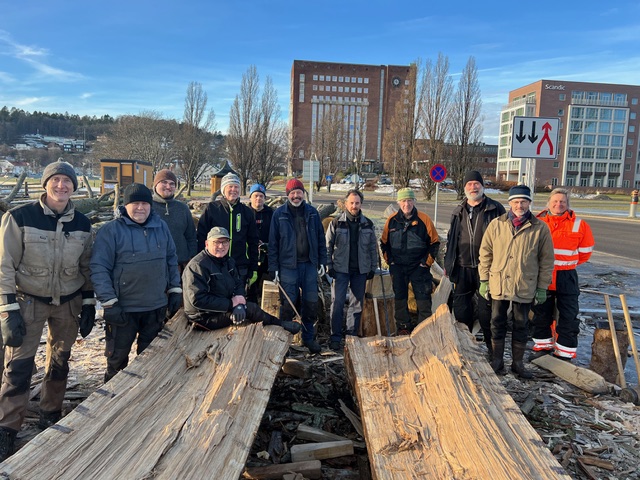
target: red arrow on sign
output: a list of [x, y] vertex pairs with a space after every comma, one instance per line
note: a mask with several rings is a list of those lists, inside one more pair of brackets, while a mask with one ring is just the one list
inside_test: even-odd
[[540, 155], [542, 144], [546, 141], [549, 145], [549, 155], [553, 155], [553, 145], [549, 135], [549, 131], [552, 130], [552, 126], [547, 122], [543, 125], [542, 129], [544, 130], [544, 134], [541, 140], [538, 144], [537, 149], [537, 155]]

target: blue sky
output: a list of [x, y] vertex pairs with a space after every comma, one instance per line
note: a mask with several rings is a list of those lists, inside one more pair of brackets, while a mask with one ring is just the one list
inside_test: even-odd
[[436, 59], [439, 51], [448, 56], [455, 81], [471, 54], [476, 58], [483, 100], [484, 138], [487, 143], [497, 143], [499, 108], [508, 101], [508, 91], [541, 79], [640, 84], [640, 2], [555, 1], [433, 2], [422, 0], [292, 2], [283, 0], [218, 2], [210, 0], [111, 0], [104, 2], [61, 0], [0, 0], [0, 106], [15, 107], [28, 111], [65, 112], [82, 115], [120, 115], [152, 110], [171, 118], [181, 119], [187, 85], [193, 80], [201, 83], [209, 98], [209, 106], [215, 110], [219, 130], [227, 131], [229, 109], [239, 89], [241, 78], [250, 65], [255, 65], [262, 80], [269, 75], [277, 89], [284, 119], [288, 118], [291, 67], [294, 59], [351, 63], [404, 65], [419, 59]]

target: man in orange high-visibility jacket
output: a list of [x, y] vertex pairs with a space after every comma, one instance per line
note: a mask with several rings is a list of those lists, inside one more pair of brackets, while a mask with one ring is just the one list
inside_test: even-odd
[[[537, 217], [548, 225], [552, 235], [555, 257], [552, 281], [549, 287], [549, 294], [545, 302], [534, 307], [533, 330], [532, 334], [534, 342], [532, 358], [551, 352], [560, 359], [569, 360], [576, 357], [580, 321], [577, 317], [579, 310], [579, 296], [580, 290], [576, 266], [589, 260], [595, 244], [591, 229], [585, 221], [579, 218], [569, 207], [569, 190], [557, 188], [551, 192], [547, 206]], [[559, 310], [554, 335], [552, 331], [554, 308]]]

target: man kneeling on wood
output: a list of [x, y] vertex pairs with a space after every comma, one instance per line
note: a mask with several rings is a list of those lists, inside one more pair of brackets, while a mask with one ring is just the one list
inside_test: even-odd
[[204, 250], [199, 253], [189, 262], [182, 276], [185, 313], [190, 321], [201, 328], [212, 330], [245, 323], [254, 323], [261, 322], [265, 325], [278, 325], [295, 335], [300, 329], [300, 323], [293, 321], [282, 321], [264, 311], [255, 303], [246, 301], [244, 284], [239, 275], [234, 259], [228, 256], [230, 239], [227, 229], [220, 227], [213, 227], [208, 233]]

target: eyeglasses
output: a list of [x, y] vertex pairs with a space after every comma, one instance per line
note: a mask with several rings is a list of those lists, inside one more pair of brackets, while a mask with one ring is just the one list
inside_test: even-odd
[[218, 241], [211, 241], [211, 243], [215, 246], [219, 247], [220, 246], [228, 246], [230, 242], [229, 240], [220, 240]]

